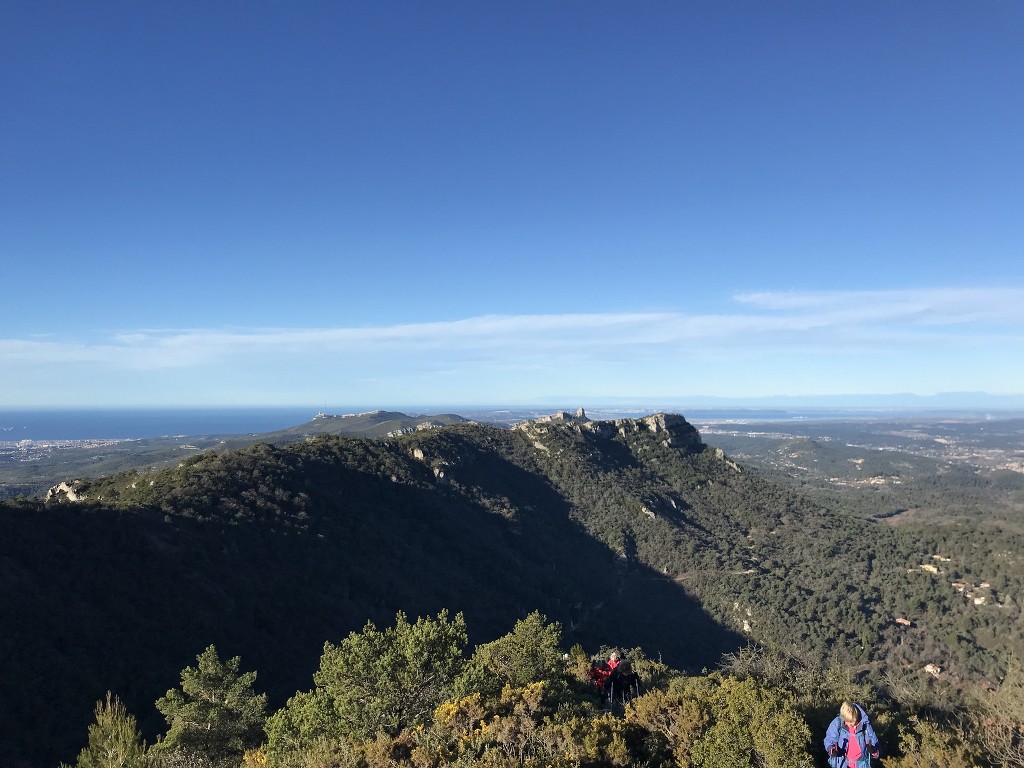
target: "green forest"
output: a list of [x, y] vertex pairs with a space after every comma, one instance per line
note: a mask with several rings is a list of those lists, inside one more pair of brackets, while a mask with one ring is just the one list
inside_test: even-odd
[[[856, 699], [869, 709], [882, 740], [884, 766], [1021, 765], [1021, 678], [1024, 533], [1010, 503], [976, 526], [960, 514], [892, 525], [874, 512], [752, 469], [704, 443], [682, 416], [661, 415], [607, 422], [566, 419], [523, 423], [513, 430], [465, 423], [375, 439], [329, 435], [194, 455], [173, 467], [133, 470], [72, 483], [74, 496], [10, 499], [0, 504], [0, 626], [0, 764], [33, 768], [57, 765], [280, 766], [403, 765], [824, 765], [820, 737], [842, 700]], [[643, 695], [608, 708], [585, 676], [590, 663], [613, 647], [624, 649], [643, 681]]]
[[578, 644], [563, 652], [561, 626], [536, 612], [518, 621], [510, 633], [468, 651], [465, 619], [444, 613], [411, 621], [400, 612], [392, 625], [379, 629], [371, 621], [336, 644], [326, 643], [310, 689], [294, 693], [280, 709], [268, 712], [266, 695], [255, 692], [256, 672], [242, 672], [239, 657], [222, 660], [212, 644], [180, 673], [180, 684], [155, 701], [167, 729], [147, 746], [133, 715], [110, 693], [95, 706], [95, 718], [74, 764], [77, 768], [190, 766], [198, 768], [284, 766], [299, 768], [415, 766], [667, 766], [804, 768], [822, 764], [820, 738], [842, 700], [856, 700], [872, 712], [885, 766], [900, 768], [1020, 765], [1020, 724], [1024, 711], [1024, 677], [1016, 666], [999, 690], [967, 708], [963, 702], [927, 703], [893, 686], [854, 682], [837, 668], [812, 667], [777, 652], [750, 648], [725, 658], [719, 670], [687, 676], [633, 648], [622, 653], [641, 682], [629, 699], [604, 693], [587, 678], [592, 660]]

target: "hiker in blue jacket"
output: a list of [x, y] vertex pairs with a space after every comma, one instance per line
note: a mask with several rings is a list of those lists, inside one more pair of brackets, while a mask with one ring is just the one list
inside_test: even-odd
[[829, 757], [828, 761], [831, 768], [870, 768], [871, 758], [879, 756], [878, 740], [866, 713], [860, 705], [849, 702], [843, 702], [840, 708], [840, 713], [829, 726], [824, 739], [824, 747]]

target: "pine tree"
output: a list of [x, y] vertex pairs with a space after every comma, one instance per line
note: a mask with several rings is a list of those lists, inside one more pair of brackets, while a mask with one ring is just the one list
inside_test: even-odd
[[108, 690], [105, 701], [97, 702], [95, 710], [95, 723], [88, 727], [88, 745], [79, 753], [76, 764], [77, 768], [143, 768], [146, 764], [146, 747], [137, 726], [135, 717], [128, 713], [123, 703]]
[[449, 622], [447, 611], [441, 611], [435, 619], [421, 617], [411, 624], [402, 612], [397, 613], [395, 626], [380, 630], [369, 621], [360, 633], [351, 633], [337, 646], [326, 643], [319, 670], [314, 674], [314, 681], [332, 701], [342, 731], [369, 738], [380, 732], [395, 735], [406, 727], [427, 722], [436, 707], [450, 693], [453, 682], [465, 664], [463, 652], [467, 639], [465, 619], [460, 612]]
[[252, 688], [256, 672], [239, 673], [240, 657], [235, 657], [222, 662], [212, 644], [197, 657], [197, 667], [185, 667], [181, 674], [181, 688], [171, 690], [155, 704], [170, 726], [167, 735], [159, 744], [160, 749], [202, 754], [215, 763], [240, 758], [246, 749], [256, 746], [262, 741], [262, 731], [266, 718], [266, 694], [255, 694]]
[[541, 681], [552, 683], [561, 678], [565, 669], [560, 646], [562, 629], [558, 622], [547, 623], [545, 615], [535, 611], [516, 623], [512, 632], [489, 643], [477, 647], [455, 687], [458, 693], [464, 695], [477, 691], [491, 695], [498, 695], [505, 685], [517, 688]]

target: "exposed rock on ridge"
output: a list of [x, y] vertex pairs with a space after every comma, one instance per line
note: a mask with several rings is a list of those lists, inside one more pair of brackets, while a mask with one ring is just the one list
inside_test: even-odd
[[617, 434], [624, 437], [631, 433], [646, 432], [661, 436], [663, 445], [694, 451], [702, 449], [704, 445], [698, 430], [678, 414], [658, 413], [635, 419], [631, 418], [602, 421], [592, 421], [586, 415], [584, 409], [580, 407], [574, 416], [562, 411], [530, 421], [521, 422], [513, 427], [535, 437], [545, 432], [548, 425], [563, 425], [581, 434], [585, 432], [604, 438], [611, 438]]
[[76, 502], [84, 500], [87, 497], [79, 494], [79, 481], [75, 480], [70, 483], [66, 482], [62, 482], [48, 490], [44, 500], [47, 502], [56, 500], [57, 502], [65, 500], [69, 502]]

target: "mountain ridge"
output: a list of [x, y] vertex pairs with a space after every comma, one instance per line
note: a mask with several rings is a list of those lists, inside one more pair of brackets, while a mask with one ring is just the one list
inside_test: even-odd
[[[92, 704], [111, 687], [138, 712], [165, 688], [174, 671], [209, 643], [248, 659], [276, 700], [306, 684], [322, 644], [373, 620], [385, 625], [398, 609], [412, 616], [463, 610], [477, 642], [491, 639], [535, 609], [564, 624], [569, 642], [639, 646], [683, 669], [714, 667], [721, 656], [753, 640], [871, 669], [919, 669], [928, 661], [963, 676], [982, 673], [1013, 639], [1007, 631], [1020, 612], [1010, 604], [990, 616], [1004, 631], [977, 636], [976, 650], [942, 642], [978, 613], [930, 572], [908, 569], [937, 555], [960, 558], [938, 540], [832, 510], [761, 478], [702, 441], [697, 430], [678, 413], [605, 421], [564, 413], [505, 429], [468, 422], [376, 438], [312, 435], [284, 445], [261, 443], [237, 450], [200, 452], [170, 467], [81, 481], [76, 492], [85, 500], [15, 501], [0, 506], [0, 582], [8, 596], [0, 621], [16, 628], [0, 652], [6, 690], [0, 701], [0, 732], [33, 744], [32, 724], [52, 718], [56, 690], [61, 720], [83, 725]], [[1020, 587], [1009, 562], [993, 588], [996, 600]], [[864, 542], [864, 552], [849, 551], [849, 540]]]

